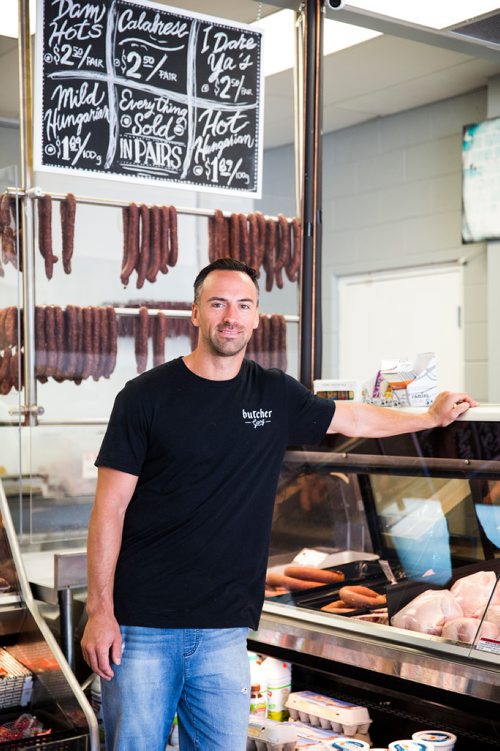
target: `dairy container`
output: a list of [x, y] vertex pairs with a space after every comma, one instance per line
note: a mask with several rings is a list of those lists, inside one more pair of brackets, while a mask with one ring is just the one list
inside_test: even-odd
[[418, 740], [408, 739], [398, 740], [390, 743], [388, 747], [389, 751], [435, 751], [435, 746], [431, 743]]
[[267, 683], [267, 718], [282, 722], [288, 719], [289, 713], [287, 709], [287, 702], [291, 689], [291, 664], [282, 660], [269, 657], [264, 660], [263, 664]]
[[287, 705], [292, 719], [299, 719], [304, 722], [325, 728], [330, 728], [340, 734], [352, 736], [358, 734], [368, 733], [371, 720], [367, 708], [362, 706], [356, 705], [310, 691], [292, 692], [287, 699]]
[[456, 735], [450, 732], [438, 730], [424, 730], [413, 733], [412, 738], [414, 740], [432, 743], [436, 751], [452, 751], [457, 739]]
[[253, 652], [248, 652], [250, 671], [250, 681], [251, 685], [250, 702], [250, 713], [266, 718], [267, 710], [267, 680], [266, 673], [263, 662], [257, 654]]
[[368, 751], [370, 748], [369, 744], [361, 740], [352, 738], [343, 738], [341, 737], [326, 745], [328, 749], [343, 751], [349, 750], [352, 751]]

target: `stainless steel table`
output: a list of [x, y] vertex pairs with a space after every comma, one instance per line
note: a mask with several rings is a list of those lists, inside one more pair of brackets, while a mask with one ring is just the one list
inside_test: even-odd
[[60, 616], [61, 648], [70, 666], [74, 670], [74, 634], [73, 611], [73, 598], [75, 591], [85, 591], [87, 584], [86, 561], [86, 548], [76, 548], [69, 550], [63, 549], [23, 553], [23, 560], [28, 581], [31, 587], [34, 598], [46, 603], [58, 605]]

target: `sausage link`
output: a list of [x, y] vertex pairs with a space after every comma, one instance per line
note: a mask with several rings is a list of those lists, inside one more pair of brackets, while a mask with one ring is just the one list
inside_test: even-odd
[[109, 378], [114, 371], [116, 366], [117, 354], [118, 330], [118, 324], [116, 312], [113, 306], [107, 306], [106, 309], [107, 313], [108, 327], [109, 355], [107, 367], [104, 374], [106, 378]]
[[268, 315], [263, 315], [261, 318], [260, 324], [262, 328], [262, 337], [261, 360], [262, 367], [267, 368], [271, 367], [271, 351], [270, 346], [271, 322]]
[[44, 378], [46, 375], [47, 354], [46, 349], [45, 322], [45, 308], [41, 306], [36, 306], [35, 311], [35, 374], [37, 378]]
[[277, 229], [275, 220], [267, 218], [266, 222], [265, 253], [263, 261], [263, 266], [266, 274], [265, 287], [266, 291], [270, 292], [273, 287], [275, 273], [276, 255], [276, 245]]
[[245, 214], [241, 213], [239, 214], [240, 236], [240, 260], [244, 262], [248, 266], [250, 266], [251, 260], [250, 247], [248, 225], [247, 218]]
[[46, 376], [52, 376], [55, 374], [57, 365], [57, 353], [55, 329], [55, 309], [53, 305], [48, 305], [45, 309], [45, 333], [47, 349]]
[[367, 607], [386, 605], [386, 594], [380, 594], [374, 590], [364, 586], [352, 585], [343, 587], [338, 591], [339, 598], [349, 606], [358, 608]]
[[227, 254], [225, 242], [226, 242], [227, 223], [222, 211], [220, 209], [216, 209], [214, 214], [215, 222], [214, 238], [215, 250], [214, 248], [215, 255], [214, 260], [224, 257]]
[[148, 351], [149, 316], [147, 307], [141, 305], [138, 316], [134, 320], [134, 330], [135, 352], [137, 372], [141, 373], [145, 371], [147, 367]]
[[232, 213], [230, 217], [230, 257], [237, 260], [240, 260], [240, 230], [239, 215], [236, 213]]
[[75, 220], [76, 214], [76, 201], [75, 197], [72, 193], [68, 193], [65, 199], [60, 202], [60, 211], [62, 235], [62, 258], [64, 273], [71, 274], [71, 265], [74, 248]]
[[150, 257], [148, 270], [146, 276], [147, 280], [151, 283], [155, 282], [160, 269], [161, 261], [161, 254], [160, 219], [161, 221], [160, 208], [157, 206], [153, 206], [150, 210], [150, 218], [151, 222], [150, 233]]
[[97, 306], [92, 306], [92, 351], [93, 367], [90, 375], [94, 381], [98, 381], [101, 373], [102, 361], [101, 338], [101, 323], [100, 308]]
[[259, 231], [256, 213], [251, 213], [248, 215], [249, 231], [249, 241], [250, 261], [249, 265], [254, 269], [258, 271], [257, 264], [258, 266], [259, 252]]
[[302, 233], [300, 220], [298, 218], [294, 218], [291, 223], [293, 246], [293, 253], [290, 251], [290, 262], [285, 269], [288, 279], [292, 282], [296, 281], [301, 266], [302, 244]]
[[136, 287], [140, 289], [143, 287], [149, 265], [150, 239], [150, 230], [149, 209], [146, 205], [142, 204], [140, 208], [141, 226], [140, 256], [138, 260], [137, 275]]
[[264, 216], [261, 212], [256, 212], [255, 214], [257, 222], [258, 232], [258, 249], [256, 257], [256, 265], [255, 267], [260, 277], [260, 269], [264, 261], [266, 246], [266, 220]]
[[287, 268], [290, 262], [290, 230], [288, 222], [286, 218], [283, 214], [279, 214], [278, 217], [277, 229], [278, 241], [278, 251], [276, 261], [276, 267], [275, 272], [277, 285], [279, 289], [282, 289], [284, 284], [282, 273], [283, 268]]
[[44, 260], [45, 269], [45, 273], [48, 280], [52, 279], [53, 273], [53, 266], [59, 259], [53, 254], [52, 233], [52, 199], [50, 194], [46, 194], [42, 197], [38, 199], [39, 237], [39, 249]]
[[16, 306], [10, 306], [6, 309], [3, 321], [3, 326], [5, 345], [8, 346], [15, 346], [18, 342], [18, 312]]
[[175, 267], [178, 260], [178, 229], [177, 212], [175, 206], [169, 206], [169, 227], [170, 245], [168, 265], [171, 267]]
[[286, 372], [287, 368], [287, 326], [285, 317], [281, 314], [279, 317], [280, 330], [279, 345], [279, 357], [278, 368]]
[[74, 372], [72, 375], [74, 382], [79, 385], [81, 383], [84, 364], [84, 333], [83, 310], [81, 306], [75, 306], [76, 332], [76, 343], [75, 348], [76, 354]]
[[170, 245], [169, 237], [170, 231], [170, 211], [168, 206], [162, 206], [160, 213], [161, 222], [160, 223], [160, 269], [161, 273], [166, 274], [168, 273], [168, 265]]
[[82, 312], [83, 320], [82, 343], [82, 360], [81, 375], [78, 377], [85, 381], [92, 375], [94, 367], [93, 344], [93, 314], [92, 307], [86, 306]]
[[122, 266], [120, 275], [121, 283], [127, 286], [132, 273], [137, 267], [140, 253], [139, 236], [139, 207], [134, 203], [123, 209], [123, 241], [124, 249], [123, 258], [127, 260]]
[[209, 216], [207, 224], [208, 244], [208, 257], [209, 263], [213, 263], [216, 258], [215, 243], [215, 216]]
[[167, 333], [167, 317], [161, 312], [159, 312], [153, 321], [154, 326], [153, 333], [153, 366], [155, 367], [160, 365], [165, 362], [165, 340]]
[[342, 571], [332, 571], [328, 569], [323, 569], [316, 567], [297, 565], [290, 564], [284, 568], [284, 574], [291, 577], [308, 581], [315, 581], [322, 582], [326, 584], [330, 584], [337, 583], [346, 579]]
[[308, 580], [308, 581], [287, 576], [286, 575], [268, 571], [266, 575], [266, 585], [273, 587], [282, 587], [290, 591], [301, 591], [316, 587], [325, 586], [325, 582]]
[[54, 306], [55, 345], [56, 355], [53, 377], [56, 381], [61, 382], [64, 369], [65, 354], [64, 339], [65, 335], [64, 328], [64, 314], [62, 308], [59, 306]]

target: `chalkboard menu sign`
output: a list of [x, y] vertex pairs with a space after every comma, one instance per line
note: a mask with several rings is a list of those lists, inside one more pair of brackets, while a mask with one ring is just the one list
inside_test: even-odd
[[183, 188], [229, 192], [259, 197], [261, 188], [263, 79], [261, 74], [262, 32], [251, 27], [173, 8], [144, 0], [44, 0], [37, 33], [37, 101], [35, 123], [35, 170], [66, 171], [83, 176], [129, 180], [169, 182]]

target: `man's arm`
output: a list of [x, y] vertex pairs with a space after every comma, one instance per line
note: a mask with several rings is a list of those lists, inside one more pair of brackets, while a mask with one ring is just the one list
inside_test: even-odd
[[99, 466], [96, 494], [89, 525], [87, 552], [88, 586], [87, 608], [88, 620], [81, 643], [84, 658], [93, 671], [101, 677], [110, 680], [114, 674], [110, 663], [120, 664], [122, 647], [120, 630], [114, 614], [113, 593], [115, 570], [121, 544], [124, 518], [126, 510], [134, 492], [138, 480], [137, 476], [109, 468]]
[[426, 412], [422, 413], [415, 413], [409, 410], [400, 410], [359, 403], [340, 401], [336, 401], [335, 412], [329, 427], [326, 433], [339, 433], [348, 437], [378, 438], [438, 427], [444, 427], [448, 425], [472, 406], [478, 405], [467, 393], [441, 392]]

